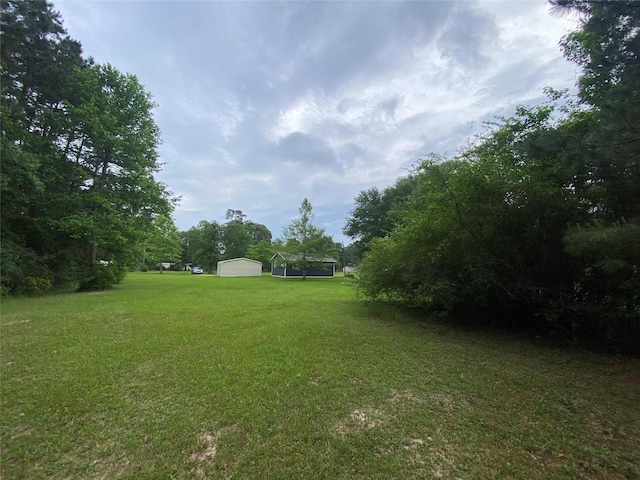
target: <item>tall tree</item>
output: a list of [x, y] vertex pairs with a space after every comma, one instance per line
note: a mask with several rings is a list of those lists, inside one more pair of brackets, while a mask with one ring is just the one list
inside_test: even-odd
[[296, 261], [303, 273], [303, 280], [306, 280], [306, 270], [313, 265], [321, 264], [324, 257], [333, 253], [335, 245], [331, 237], [325, 234], [325, 230], [312, 224], [315, 217], [311, 203], [305, 198], [302, 202], [298, 210], [300, 215], [293, 220], [284, 230], [283, 235], [283, 241], [287, 254], [296, 257]]
[[225, 216], [226, 221], [235, 221], [241, 223], [243, 223], [245, 218], [248, 217], [241, 211], [243, 210], [227, 209]]
[[[3, 131], [7, 128], [22, 137], [19, 132], [11, 128], [11, 121], [20, 123], [18, 129], [23, 131], [45, 133], [47, 125], [41, 123], [49, 110], [60, 110], [68, 90], [69, 79], [74, 69], [83, 66], [80, 43], [70, 38], [63, 26], [59, 13], [55, 12], [51, 4], [43, 0], [24, 1], [1, 0], [1, 30], [0, 41], [1, 47], [2, 91], [3, 107], [8, 110], [8, 118], [3, 118]], [[8, 125], [4, 120], [10, 120]]]
[[179, 231], [171, 218], [165, 215], [159, 215], [154, 220], [146, 240], [146, 258], [152, 262], [160, 264], [160, 273], [163, 273], [163, 263], [174, 263], [179, 261], [181, 253], [181, 237]]
[[[122, 74], [109, 65], [102, 66], [81, 60], [79, 44], [66, 36], [59, 15], [44, 1], [16, 2], [5, 0], [2, 4], [2, 160], [2, 226], [3, 258], [11, 267], [2, 271], [2, 285], [14, 291], [25, 289], [23, 278], [33, 277], [30, 283], [57, 285], [74, 284], [82, 289], [108, 287], [120, 279], [128, 267], [139, 260], [144, 236], [155, 214], [171, 214], [173, 206], [171, 194], [153, 176], [158, 170], [157, 149], [159, 133], [152, 116], [153, 102], [134, 76]], [[101, 267], [99, 260], [108, 260], [108, 268]]]
[[260, 224], [250, 221], [245, 221], [244, 224], [252, 238], [252, 243], [257, 243], [262, 241], [271, 242], [272, 238], [272, 232], [264, 225]]
[[252, 238], [245, 224], [237, 220], [230, 221], [221, 228], [221, 251], [223, 259], [229, 259], [243, 257], [245, 256], [248, 249], [252, 242]]
[[214, 271], [218, 261], [222, 260], [220, 250], [221, 240], [221, 226], [215, 221], [208, 221], [202, 220], [196, 227], [192, 227], [185, 235], [189, 262], [194, 266], [201, 266], [210, 273]]
[[67, 37], [60, 18], [49, 3], [39, 0], [31, 2], [3, 0], [0, 4], [0, 65], [1, 83], [0, 120], [2, 127], [0, 142], [0, 227], [2, 264], [1, 276], [2, 290], [18, 293], [37, 293], [51, 287], [76, 281], [70, 269], [63, 265], [69, 263], [60, 252], [60, 233], [51, 230], [47, 222], [36, 217], [39, 201], [46, 188], [48, 178], [43, 172], [45, 166], [55, 161], [56, 149], [51, 140], [46, 137], [51, 112], [62, 110], [62, 101], [72, 82], [74, 69], [84, 64], [81, 54], [81, 45]]
[[580, 101], [588, 110], [580, 114], [583, 120], [581, 128], [568, 131], [571, 136], [580, 138], [582, 148], [578, 152], [573, 183], [590, 211], [589, 221], [575, 222], [565, 238], [567, 251], [583, 265], [576, 281], [576, 303], [579, 307], [583, 330], [598, 332], [610, 338], [632, 339], [639, 336], [640, 251], [632, 246], [640, 244], [640, 131], [637, 114], [640, 110], [640, 7], [636, 1], [627, 0], [605, 1], [570, 0], [553, 0], [557, 11], [578, 13], [582, 28], [567, 35], [562, 44], [566, 57], [583, 68], [579, 83]]
[[640, 9], [636, 0], [599, 1], [579, 0], [552, 0], [557, 12], [577, 12], [581, 21], [581, 28], [567, 35], [562, 43], [565, 56], [582, 68], [579, 84], [580, 101], [590, 109], [591, 127], [588, 132], [583, 132], [581, 158], [577, 171], [579, 184], [597, 211], [598, 219], [616, 223], [623, 217], [628, 220], [640, 217], [640, 129], [637, 124], [640, 105]]
[[64, 203], [66, 212], [58, 224], [72, 236], [88, 243], [87, 264], [94, 264], [98, 254], [120, 256], [124, 260], [130, 259], [129, 247], [142, 241], [142, 233], [154, 214], [169, 215], [171, 208], [170, 200], [163, 186], [154, 180], [153, 175], [159, 168], [156, 149], [159, 142], [159, 131], [152, 117], [152, 110], [155, 105], [134, 76], [122, 74], [109, 65], [89, 67], [77, 72], [77, 85], [69, 102], [67, 120], [71, 128], [67, 128], [59, 136], [69, 173], [59, 180], [67, 194]]

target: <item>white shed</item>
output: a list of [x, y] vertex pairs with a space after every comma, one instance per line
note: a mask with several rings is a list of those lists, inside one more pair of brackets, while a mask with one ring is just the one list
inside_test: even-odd
[[245, 258], [237, 258], [217, 262], [217, 276], [224, 277], [260, 276], [262, 273], [262, 264], [261, 262]]

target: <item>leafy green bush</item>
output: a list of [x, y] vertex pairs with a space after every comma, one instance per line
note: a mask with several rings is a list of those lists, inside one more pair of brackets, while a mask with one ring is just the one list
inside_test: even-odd
[[575, 283], [573, 303], [574, 315], [577, 319], [574, 323], [574, 336], [603, 338], [610, 342], [621, 343], [626, 351], [637, 347], [636, 343], [640, 337], [640, 225], [621, 221], [608, 225], [598, 221], [587, 227], [576, 226], [570, 229], [565, 238], [565, 249], [571, 255], [580, 259], [581, 267]]
[[[557, 132], [573, 129], [574, 119], [554, 123], [550, 106], [529, 109], [520, 108], [514, 117], [506, 120], [477, 144], [452, 160], [432, 159], [421, 164], [413, 174], [418, 186], [404, 203], [393, 212], [399, 223], [386, 237], [373, 239], [360, 266], [357, 282], [360, 292], [370, 298], [398, 302], [408, 306], [460, 314], [481, 322], [526, 328], [583, 343], [596, 343], [627, 352], [640, 342], [640, 246], [640, 225], [619, 221], [614, 223], [597, 220], [601, 210], [594, 210], [587, 195], [579, 195], [574, 184], [574, 166], [564, 157], [572, 152], [565, 137]], [[567, 228], [571, 224], [585, 224], [591, 226]]]
[[116, 263], [113, 262], [107, 265], [101, 265], [99, 264], [91, 266], [84, 271], [84, 276], [79, 286], [78, 291], [91, 291], [102, 290], [111, 288], [122, 280], [126, 274], [126, 269]]
[[5, 236], [2, 240], [2, 246], [0, 259], [2, 266], [0, 283], [3, 295], [11, 294], [16, 295], [36, 295], [44, 293], [50, 290], [53, 285], [53, 274], [49, 265], [45, 264], [45, 259], [39, 256], [32, 250], [16, 243]]
[[52, 285], [52, 281], [48, 278], [27, 276], [24, 280], [24, 284], [27, 291], [31, 294], [37, 295], [44, 293], [51, 289]]

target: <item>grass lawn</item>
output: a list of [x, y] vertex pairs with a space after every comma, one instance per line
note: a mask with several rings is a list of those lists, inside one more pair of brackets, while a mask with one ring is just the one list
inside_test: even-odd
[[132, 478], [336, 479], [357, 478], [398, 479], [559, 478], [640, 479], [640, 360], [555, 349], [502, 335], [474, 332], [408, 318], [390, 308], [355, 300], [353, 290], [343, 279], [302, 281], [273, 278], [219, 278], [215, 276], [149, 272], [129, 275], [123, 284], [108, 292], [1, 300], [1, 479]]

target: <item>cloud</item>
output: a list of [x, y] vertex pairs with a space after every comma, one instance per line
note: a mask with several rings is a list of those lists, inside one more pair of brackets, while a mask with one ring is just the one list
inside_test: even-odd
[[204, 126], [209, 132], [209, 136], [218, 135], [222, 141], [228, 142], [234, 136], [243, 119], [243, 115], [238, 100], [232, 95], [213, 95], [202, 88], [197, 88], [181, 93], [176, 96], [175, 105], [175, 110], [179, 116], [177, 120], [190, 127], [199, 127]]
[[275, 149], [275, 154], [278, 161], [283, 161], [298, 164], [309, 164], [323, 168], [328, 168], [332, 170], [338, 170], [337, 158], [335, 152], [320, 138], [314, 135], [307, 134], [297, 131], [287, 135], [279, 140]]
[[405, 173], [411, 165], [430, 152], [455, 152], [494, 115], [510, 115], [518, 103], [540, 103], [544, 86], [573, 87], [577, 70], [562, 59], [557, 43], [572, 25], [572, 19], [551, 17], [544, 2], [131, 2], [89, 2], [59, 1], [55, 3], [72, 37], [82, 41], [86, 54], [126, 72], [135, 73], [159, 105], [154, 114], [164, 138], [159, 151], [164, 167], [158, 178], [183, 199], [174, 216], [178, 227], [185, 230], [204, 219], [223, 221], [226, 208], [242, 209], [250, 219], [266, 225], [277, 235], [296, 213], [302, 198], [307, 197], [327, 231], [341, 240], [341, 229], [359, 191], [374, 186], [385, 188]]

